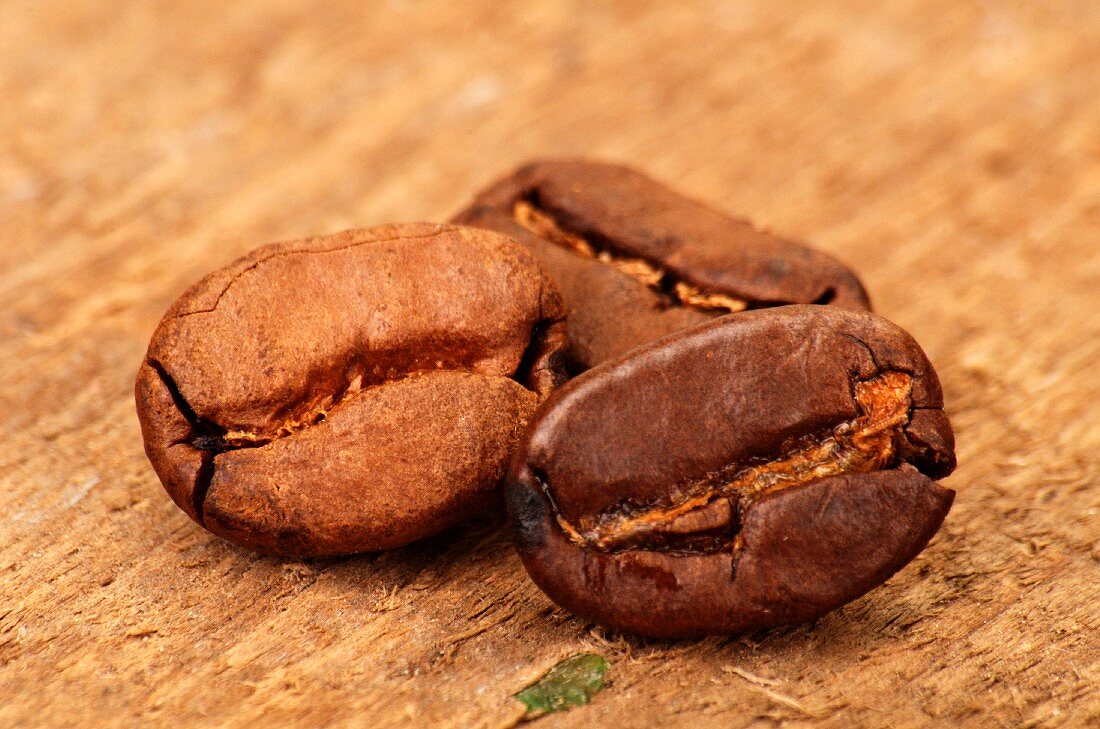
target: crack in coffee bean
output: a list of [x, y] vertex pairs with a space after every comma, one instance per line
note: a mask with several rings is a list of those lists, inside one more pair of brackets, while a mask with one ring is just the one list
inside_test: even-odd
[[[894, 467], [898, 458], [897, 438], [902, 437], [912, 400], [912, 377], [906, 372], [891, 371], [854, 383], [855, 398], [861, 413], [857, 418], [843, 422], [817, 436], [802, 439], [802, 443], [775, 460], [751, 465], [734, 464], [700, 481], [680, 486], [677, 490], [685, 496], [672, 505], [622, 505], [572, 524], [559, 513], [554, 514], [560, 527], [574, 543], [607, 552], [626, 549], [662, 547], [678, 551], [708, 553], [732, 548], [734, 535], [730, 527], [734, 516], [765, 494], [831, 476], [867, 472]], [[715, 539], [715, 533], [729, 533], [726, 540]], [[718, 499], [728, 500], [726, 504], [715, 504]]]
[[[215, 422], [199, 417], [180, 391], [171, 375], [160, 362], [149, 360], [148, 364], [157, 372], [183, 416], [191, 426], [192, 435], [186, 442], [202, 453], [202, 467], [196, 475], [194, 507], [202, 525], [203, 502], [216, 468], [218, 455], [240, 449], [261, 448], [281, 439], [288, 438], [322, 422], [341, 408], [350, 405], [355, 398], [379, 387], [444, 369], [471, 371], [466, 363], [434, 359], [430, 363], [421, 358], [408, 365], [408, 371], [400, 372], [390, 365], [383, 373], [377, 370], [364, 386], [364, 377], [369, 374], [362, 363], [348, 369], [350, 379], [340, 391], [297, 407], [274, 428], [267, 432], [243, 429], [229, 429]], [[522, 359], [518, 368], [509, 378], [522, 384], [532, 363]], [[532, 335], [532, 343], [524, 357], [531, 357], [530, 352], [537, 350], [541, 326], [537, 325]], [[378, 355], [377, 360], [392, 361], [392, 356]], [[533, 392], [533, 388], [524, 386]]]
[[632, 348], [725, 314], [808, 303], [869, 311], [871, 303], [856, 275], [835, 258], [796, 241], [786, 239], [685, 196], [628, 167], [587, 160], [566, 159], [535, 161], [496, 181], [476, 196], [453, 220], [508, 234], [532, 251], [559, 285], [569, 312], [567, 364], [575, 373], [620, 356]]
[[[677, 305], [709, 312], [730, 313], [742, 311], [750, 307], [749, 301], [716, 292], [707, 292], [696, 286], [680, 280], [651, 261], [618, 253], [608, 246], [598, 244], [593, 240], [569, 231], [548, 211], [538, 207], [536, 193], [516, 201], [513, 207], [513, 217], [521, 227], [583, 257], [611, 266], [666, 298], [669, 305]], [[777, 306], [784, 302], [765, 302], [764, 306]], [[831, 292], [825, 295], [831, 299]]]
[[[382, 378], [373, 378], [364, 384], [364, 372], [357, 372], [339, 392], [295, 408], [294, 414], [286, 417], [279, 425], [269, 432], [244, 429], [227, 429], [210, 422], [195, 424], [196, 434], [191, 444], [197, 448], [218, 453], [244, 448], [262, 447], [277, 440], [289, 437], [324, 421], [332, 414], [351, 403], [355, 398], [376, 388], [442, 370], [461, 371], [472, 371], [463, 363], [436, 360], [434, 366], [412, 365], [407, 372], [396, 372], [391, 368]], [[508, 378], [522, 384], [525, 370], [521, 367]]]

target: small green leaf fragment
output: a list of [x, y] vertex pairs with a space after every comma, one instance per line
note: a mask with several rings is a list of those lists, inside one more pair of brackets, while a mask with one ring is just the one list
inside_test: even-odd
[[605, 676], [611, 665], [601, 655], [590, 653], [584, 653], [571, 656], [559, 662], [535, 683], [513, 696], [527, 707], [526, 718], [548, 713], [560, 711], [587, 704], [603, 687]]

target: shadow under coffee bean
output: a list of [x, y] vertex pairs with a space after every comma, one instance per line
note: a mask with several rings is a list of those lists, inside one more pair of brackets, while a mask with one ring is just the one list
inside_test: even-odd
[[167, 491], [184, 512], [215, 534], [253, 549], [295, 556], [335, 555], [396, 547], [434, 533], [488, 507], [498, 496], [498, 487], [523, 425], [542, 400], [565, 377], [560, 362], [565, 340], [561, 296], [528, 251], [499, 233], [460, 227], [408, 223], [266, 246], [207, 276], [175, 302], [156, 329], [137, 379], [136, 398], [146, 451]]
[[808, 247], [762, 231], [679, 194], [640, 173], [621, 166], [581, 160], [559, 160], [530, 163], [484, 191], [454, 220], [506, 233], [530, 247], [560, 286], [569, 312], [570, 366], [578, 372], [658, 337], [733, 312], [791, 304], [827, 304], [856, 309], [870, 309], [866, 293], [855, 275], [834, 258]]
[[559, 604], [589, 619], [634, 633], [661, 637], [736, 632], [810, 620], [868, 591], [910, 561], [938, 530], [955, 494], [933, 482], [954, 470], [953, 438], [936, 373], [915, 341], [900, 328], [873, 314], [822, 306], [790, 306], [729, 316], [670, 335], [584, 373], [558, 390], [534, 416], [514, 461], [505, 495], [523, 561], [534, 580]]

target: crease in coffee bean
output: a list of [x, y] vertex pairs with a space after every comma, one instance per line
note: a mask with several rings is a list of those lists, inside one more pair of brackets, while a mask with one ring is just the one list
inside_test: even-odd
[[520, 358], [512, 378], [528, 389], [533, 391], [537, 390], [536, 376], [539, 371], [553, 368], [548, 366], [537, 368], [539, 358], [543, 355], [547, 342], [547, 337], [553, 326], [561, 322], [557, 320], [547, 320], [543, 318], [540, 305], [539, 315], [532, 327], [529, 342]]
[[[851, 396], [855, 402], [857, 395], [856, 388], [858, 384], [875, 378], [887, 370], [879, 361], [872, 347], [862, 339], [855, 335], [847, 332], [838, 332], [839, 335], [855, 343], [865, 351], [872, 362], [875, 372], [869, 376], [861, 378], [853, 373]], [[911, 419], [912, 413], [919, 409], [942, 410], [942, 406], [918, 406], [911, 399], [907, 419]], [[894, 367], [889, 370], [908, 375], [913, 380], [918, 380], [919, 376], [911, 370], [900, 367]]]
[[[781, 306], [795, 302], [779, 300], [749, 300], [721, 293], [708, 291], [680, 279], [654, 262], [640, 257], [624, 255], [616, 251], [610, 241], [596, 240], [594, 236], [570, 231], [540, 202], [538, 190], [534, 188], [513, 203], [512, 217], [519, 226], [579, 256], [611, 266], [660, 295], [666, 307], [679, 306], [704, 312], [721, 314]], [[826, 305], [836, 299], [836, 288], [828, 287], [809, 304]]]
[[194, 485], [191, 496], [191, 502], [197, 521], [201, 525], [205, 525], [204, 509], [206, 497], [213, 479], [216, 453], [212, 451], [202, 450], [200, 454], [200, 465], [196, 473]]
[[865, 350], [872, 362], [877, 374], [885, 370], [879, 361], [872, 347], [867, 342], [855, 335], [847, 332], [838, 332], [839, 335], [852, 341]]
[[577, 255], [611, 266], [661, 295], [667, 306], [678, 305], [705, 311], [730, 313], [747, 309], [748, 302], [728, 295], [706, 292], [685, 282], [677, 280], [673, 275], [652, 262], [638, 257], [625, 256], [617, 252], [610, 246], [594, 241], [591, 236], [586, 237], [567, 231], [550, 212], [540, 206], [537, 191], [532, 191], [514, 202], [512, 214], [516, 223], [525, 229]]
[[741, 526], [739, 522], [737, 530], [732, 539], [729, 551], [730, 553], [730, 584], [736, 581], [740, 561], [745, 548], [743, 535], [741, 531]]
[[[188, 444], [194, 446], [200, 450], [215, 450], [214, 446], [224, 435], [225, 429], [210, 420], [198, 416], [190, 404], [183, 395], [174, 379], [161, 362], [150, 358], [147, 363], [156, 373], [168, 392], [175, 406], [188, 423], [192, 431], [190, 438], [174, 441], [172, 445]], [[201, 441], [205, 447], [195, 445], [197, 441]]]
[[[690, 495], [674, 503], [622, 503], [605, 511], [588, 523], [573, 524], [557, 509], [547, 484], [542, 484], [560, 528], [573, 543], [600, 551], [613, 553], [633, 549], [657, 549], [671, 553], [709, 554], [724, 551], [736, 552], [740, 541], [740, 516], [744, 509], [768, 493], [834, 476], [895, 468], [904, 458], [904, 429], [910, 420], [913, 374], [899, 370], [886, 370], [852, 383], [859, 414], [820, 433], [801, 437], [778, 458], [751, 464], [733, 464], [679, 489]], [[674, 521], [695, 515], [724, 499], [729, 501], [729, 523], [688, 534], [672, 534], [667, 530]]]
[[188, 423], [191, 437], [174, 441], [171, 446], [188, 445], [199, 451], [200, 464], [196, 472], [191, 494], [191, 504], [199, 524], [204, 524], [203, 508], [206, 495], [213, 477], [215, 455], [220, 452], [219, 446], [225, 431], [215, 423], [199, 416], [183, 395], [174, 379], [160, 361], [150, 359], [146, 361], [154, 371], [168, 392], [176, 408]]
[[[202, 510], [215, 470], [217, 456], [232, 451], [259, 448], [295, 434], [326, 420], [335, 411], [347, 405], [355, 398], [377, 388], [446, 369], [467, 369], [457, 363], [438, 361], [437, 366], [404, 373], [388, 372], [376, 382], [363, 386], [363, 374], [356, 375], [338, 395], [324, 397], [293, 419], [283, 423], [272, 434], [230, 430], [198, 414], [179, 388], [175, 379], [161, 362], [149, 359], [149, 364], [160, 378], [177, 409], [187, 422], [190, 429], [189, 437], [175, 441], [172, 445], [187, 445], [199, 452], [200, 461], [191, 495], [198, 523], [205, 523]], [[509, 379], [530, 390], [524, 379], [534, 373], [528, 371], [535, 363], [541, 350], [542, 340], [535, 341], [535, 336], [547, 330], [553, 322], [545, 322], [539, 319], [532, 330], [532, 341]]]

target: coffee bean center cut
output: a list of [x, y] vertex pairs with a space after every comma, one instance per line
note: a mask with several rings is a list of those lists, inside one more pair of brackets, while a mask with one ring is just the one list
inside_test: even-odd
[[707, 292], [684, 281], [677, 280], [675, 276], [654, 263], [641, 258], [624, 255], [605, 244], [599, 244], [592, 239], [570, 231], [549, 211], [538, 207], [535, 196], [518, 200], [514, 205], [512, 214], [516, 223], [527, 230], [578, 255], [613, 267], [649, 288], [663, 295], [670, 304], [705, 311], [720, 313], [730, 313], [742, 311], [749, 308], [749, 302], [732, 296], [715, 292]]
[[906, 372], [888, 371], [854, 385], [855, 399], [860, 413], [856, 418], [842, 422], [824, 432], [800, 439], [783, 456], [763, 463], [733, 464], [697, 480], [679, 486], [676, 492], [685, 495], [673, 503], [647, 504], [621, 504], [590, 517], [581, 517], [573, 524], [555, 509], [555, 517], [563, 532], [576, 544], [606, 553], [630, 549], [658, 549], [671, 552], [714, 553], [738, 548], [738, 515], [765, 494], [832, 476], [873, 472], [898, 465], [898, 443], [909, 420], [912, 397], [912, 376]]

